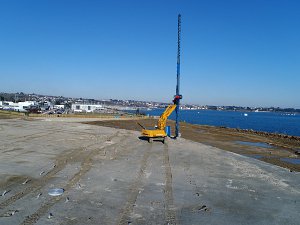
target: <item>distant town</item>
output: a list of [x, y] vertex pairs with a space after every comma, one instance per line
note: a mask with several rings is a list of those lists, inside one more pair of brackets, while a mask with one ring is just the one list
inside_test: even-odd
[[[149, 110], [166, 108], [171, 103], [167, 103], [148, 101], [126, 100], [109, 99], [107, 100], [101, 100], [81, 98], [77, 98], [58, 96], [43, 95], [34, 93], [28, 94], [22, 92], [16, 93], [8, 93], [0, 92], [0, 110], [6, 110], [31, 113], [54, 114], [88, 113], [120, 113], [131, 110], [138, 112], [141, 112]], [[208, 110], [231, 111], [263, 112], [268, 112], [295, 113], [300, 113], [300, 109], [272, 107], [252, 107], [230, 106], [219, 106], [207, 105], [203, 106], [192, 104], [181, 104], [180, 107], [183, 110]]]

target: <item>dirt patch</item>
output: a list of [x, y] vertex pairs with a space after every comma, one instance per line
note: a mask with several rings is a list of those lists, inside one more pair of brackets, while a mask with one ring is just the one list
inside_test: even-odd
[[0, 110], [0, 119], [7, 119], [20, 118], [24, 117], [24, 113], [22, 113], [11, 111]]
[[[183, 138], [215, 147], [250, 157], [282, 167], [287, 168], [291, 171], [296, 171], [300, 172], [300, 165], [282, 161], [281, 158], [300, 158], [295, 152], [300, 149], [300, 137], [269, 133], [265, 132], [259, 132], [251, 130], [231, 129], [233, 128], [217, 127], [200, 125], [196, 125], [185, 123], [181, 123], [180, 131]], [[88, 124], [132, 130], [141, 131], [139, 123], [146, 127], [153, 127], [158, 121], [154, 119], [141, 119], [137, 120], [116, 120], [104, 121], [84, 122]], [[258, 143], [256, 142], [270, 144], [269, 148], [240, 144], [238, 141]], [[174, 121], [168, 121], [167, 125], [172, 127], [172, 135], [174, 135]]]
[[[24, 176], [21, 176], [6, 174], [2, 175], [1, 174], [0, 184], [0, 188], [3, 189], [4, 189], [11, 186], [15, 185], [15, 184], [24, 182], [28, 177]], [[0, 195], [2, 194], [1, 192]]]

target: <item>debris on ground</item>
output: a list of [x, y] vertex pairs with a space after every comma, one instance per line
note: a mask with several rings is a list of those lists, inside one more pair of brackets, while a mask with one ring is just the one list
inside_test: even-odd
[[30, 180], [31, 179], [26, 179], [22, 184], [24, 185], [28, 183]]
[[36, 198], [38, 199], [42, 194], [43, 193], [39, 193]]
[[3, 217], [10, 217], [14, 215], [16, 213], [20, 211], [18, 210], [10, 210], [8, 211], [2, 215], [0, 216]]
[[5, 190], [2, 194], [1, 196], [3, 197], [4, 196], [11, 191], [9, 190]]

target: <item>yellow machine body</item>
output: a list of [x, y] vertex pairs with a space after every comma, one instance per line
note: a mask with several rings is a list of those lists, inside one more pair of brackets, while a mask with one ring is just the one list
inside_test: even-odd
[[162, 138], [164, 139], [167, 135], [165, 131], [165, 130], [167, 119], [175, 109], [176, 108], [176, 104], [172, 104], [174, 105], [169, 105], [166, 109], [161, 115], [158, 121], [157, 127], [152, 129], [143, 129], [142, 132], [142, 136], [143, 136], [149, 139], [147, 140], [151, 143], [153, 138]]
[[166, 137], [167, 135], [165, 131], [164, 130], [154, 129], [150, 130], [152, 129], [143, 129], [142, 131], [142, 135], [146, 137], [154, 138], [155, 137]]

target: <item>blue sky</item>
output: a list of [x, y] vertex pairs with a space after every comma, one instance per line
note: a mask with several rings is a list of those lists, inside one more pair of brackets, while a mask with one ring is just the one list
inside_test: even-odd
[[181, 90], [184, 103], [207, 105], [275, 106], [300, 108], [300, 73], [300, 2], [288, 0], [284, 1], [268, 0], [213, 0], [209, 1], [169, 0], [161, 1], [121, 0], [117, 1], [75, 0], [0, 0], [0, 91], [35, 93], [102, 99], [110, 98], [161, 101], [170, 102], [175, 94], [176, 76], [177, 30], [177, 14], [182, 13], [182, 31]]

